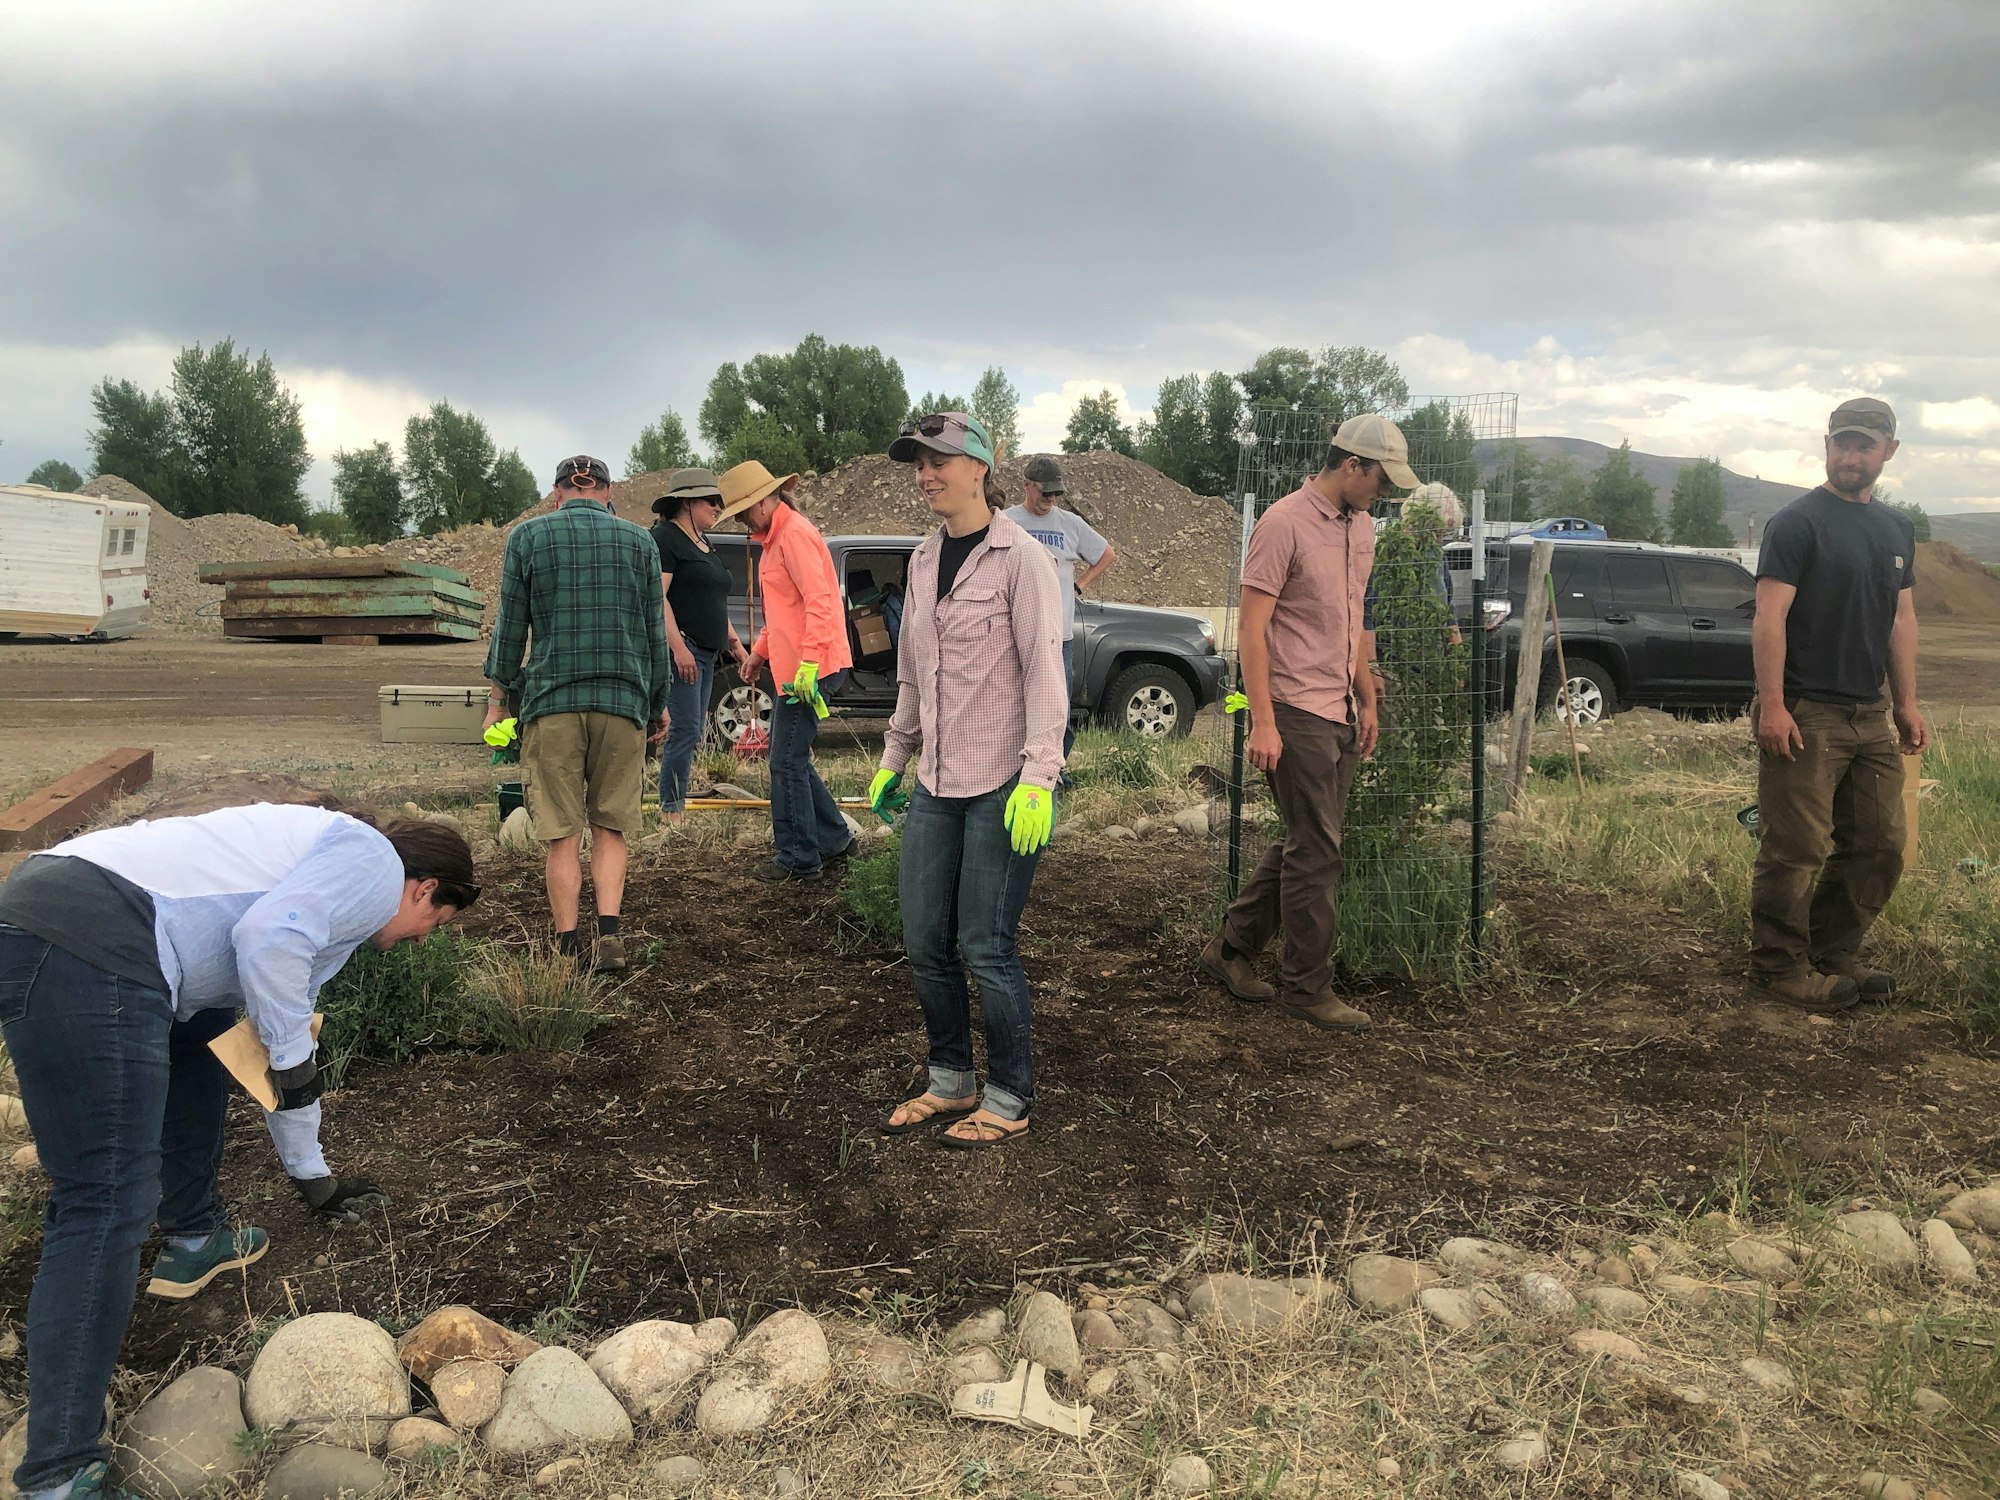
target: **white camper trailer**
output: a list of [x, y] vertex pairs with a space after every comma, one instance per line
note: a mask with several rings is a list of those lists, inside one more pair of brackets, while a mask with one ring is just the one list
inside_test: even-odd
[[25, 634], [90, 639], [121, 638], [137, 634], [147, 623], [150, 596], [145, 569], [150, 510], [146, 504], [56, 492], [37, 485], [0, 487], [0, 639]]

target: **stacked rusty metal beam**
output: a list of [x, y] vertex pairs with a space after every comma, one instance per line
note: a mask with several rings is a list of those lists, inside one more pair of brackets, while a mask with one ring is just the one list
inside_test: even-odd
[[383, 556], [202, 564], [197, 574], [202, 582], [226, 586], [221, 612], [226, 637], [334, 641], [362, 638], [441, 641], [478, 639], [485, 598], [460, 571]]

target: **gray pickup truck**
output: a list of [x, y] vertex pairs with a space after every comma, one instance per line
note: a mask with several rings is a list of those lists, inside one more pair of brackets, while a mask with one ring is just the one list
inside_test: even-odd
[[[1086, 598], [1078, 601], [1073, 653], [1076, 662], [1071, 715], [1147, 736], [1187, 735], [1199, 710], [1217, 701], [1225, 690], [1226, 660], [1218, 652], [1212, 627], [1199, 616], [1143, 606], [1097, 602]], [[828, 703], [835, 713], [884, 718], [893, 711], [897, 695], [894, 622], [910, 558], [921, 536], [833, 536], [826, 539], [844, 588], [854, 665]], [[754, 688], [740, 684], [726, 662], [719, 662], [710, 710], [711, 728], [724, 743], [733, 744], [755, 717], [768, 730], [772, 699], [768, 677]], [[730, 567], [734, 582], [730, 608], [736, 628], [748, 641], [747, 557], [758, 550], [742, 533], [710, 533], [706, 538]]]

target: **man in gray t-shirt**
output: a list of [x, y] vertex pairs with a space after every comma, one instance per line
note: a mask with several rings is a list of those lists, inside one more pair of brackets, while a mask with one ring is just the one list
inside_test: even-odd
[[[1065, 677], [1073, 696], [1074, 688], [1072, 639], [1075, 628], [1075, 599], [1113, 564], [1116, 554], [1110, 543], [1077, 513], [1060, 508], [1056, 502], [1066, 491], [1059, 463], [1052, 457], [1040, 454], [1025, 464], [1024, 503], [1011, 507], [1004, 513], [1042, 543], [1056, 563], [1060, 577], [1064, 616], [1061, 636]], [[1064, 750], [1066, 757], [1076, 737], [1073, 717], [1065, 731]], [[1079, 577], [1075, 567], [1080, 560], [1086, 569]]]

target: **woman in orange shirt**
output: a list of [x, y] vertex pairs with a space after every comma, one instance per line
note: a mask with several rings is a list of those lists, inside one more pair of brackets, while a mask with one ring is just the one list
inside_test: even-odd
[[753, 866], [752, 874], [768, 882], [820, 879], [825, 862], [845, 859], [855, 847], [852, 832], [810, 759], [825, 696], [836, 691], [851, 661], [840, 585], [825, 538], [791, 503], [799, 476], [773, 477], [761, 462], [750, 461], [731, 468], [717, 480], [725, 504], [717, 521], [741, 515], [753, 541], [762, 549], [758, 573], [766, 619], [740, 675], [754, 685], [768, 662], [779, 689], [773, 708], [770, 751], [771, 809], [776, 857]]

